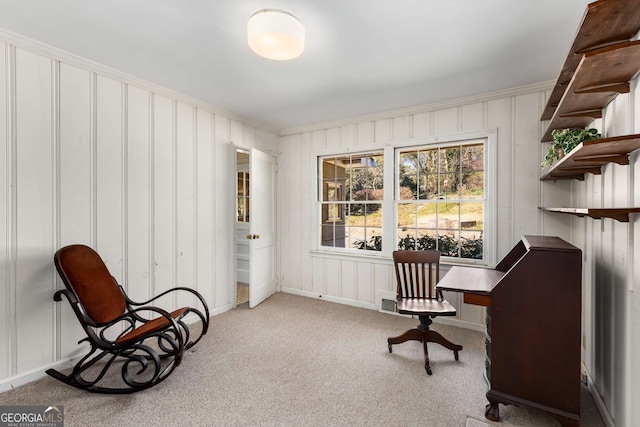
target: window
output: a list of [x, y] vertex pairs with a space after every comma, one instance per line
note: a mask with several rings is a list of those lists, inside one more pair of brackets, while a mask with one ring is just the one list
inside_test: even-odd
[[407, 250], [437, 249], [451, 261], [484, 264], [495, 262], [495, 217], [496, 207], [495, 190], [497, 185], [495, 171], [496, 151], [491, 149], [496, 143], [495, 133], [490, 131], [466, 135], [465, 139], [444, 138], [403, 141], [388, 145], [378, 151], [322, 156], [318, 156], [319, 248], [326, 250], [348, 251], [354, 254], [365, 250], [388, 257], [394, 249]]
[[398, 149], [397, 185], [396, 189], [398, 236], [398, 248], [406, 250], [413, 249], [439, 249], [443, 256], [458, 258], [483, 259], [483, 239], [485, 208], [485, 163], [484, 159], [485, 145], [484, 140], [438, 146], [429, 146]]
[[337, 248], [342, 248], [381, 251], [382, 227], [383, 173], [383, 151], [339, 156], [324, 157], [320, 159], [320, 172], [319, 198], [321, 206], [321, 246]]

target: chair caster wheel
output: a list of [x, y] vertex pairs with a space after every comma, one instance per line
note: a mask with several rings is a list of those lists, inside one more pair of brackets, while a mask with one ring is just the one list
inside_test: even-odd
[[457, 362], [459, 359], [459, 355], [458, 351], [454, 351], [454, 357]]
[[392, 345], [390, 344], [388, 344], [388, 349], [389, 353], [392, 353]]
[[426, 371], [428, 375], [432, 375], [432, 371], [430, 367], [428, 367], [427, 366]]

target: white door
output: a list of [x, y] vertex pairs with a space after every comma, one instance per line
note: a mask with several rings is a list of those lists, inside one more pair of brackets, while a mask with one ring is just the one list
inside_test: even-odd
[[255, 149], [251, 149], [250, 156], [250, 190], [251, 210], [250, 233], [248, 237], [250, 241], [250, 280], [249, 307], [253, 308], [276, 292], [277, 279], [276, 272], [276, 158]]

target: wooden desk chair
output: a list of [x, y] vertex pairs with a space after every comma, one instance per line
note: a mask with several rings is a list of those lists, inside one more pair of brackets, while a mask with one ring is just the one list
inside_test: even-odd
[[[55, 293], [54, 300], [61, 301], [64, 295], [71, 305], [86, 335], [79, 343], [87, 342], [91, 348], [76, 364], [70, 374], [66, 375], [53, 369], [47, 370], [47, 374], [69, 385], [92, 392], [115, 394], [131, 393], [151, 387], [166, 379], [180, 363], [184, 351], [194, 346], [207, 331], [209, 322], [209, 313], [207, 305], [201, 295], [192, 289], [179, 287], [168, 290], [143, 303], [137, 303], [128, 298], [124, 290], [111, 275], [100, 256], [92, 249], [83, 245], [71, 245], [59, 249], [54, 256], [55, 266], [66, 288]], [[189, 292], [202, 305], [201, 309], [185, 307], [169, 312], [148, 304], [173, 291]], [[193, 316], [202, 323], [202, 328], [192, 337], [186, 316]], [[111, 367], [121, 372], [121, 378], [107, 374]]]
[[455, 360], [459, 359], [458, 352], [464, 348], [449, 341], [437, 332], [429, 329], [433, 317], [440, 316], [456, 316], [456, 308], [443, 299], [442, 292], [434, 288], [439, 280], [439, 268], [440, 252], [435, 250], [421, 250], [417, 251], [394, 251], [393, 256], [397, 281], [397, 296], [396, 300], [398, 312], [402, 314], [418, 315], [421, 324], [397, 337], [388, 338], [388, 351], [392, 353], [392, 345], [403, 343], [410, 340], [422, 342], [424, 351], [426, 373], [431, 375], [427, 345], [428, 342], [435, 342], [453, 351]]

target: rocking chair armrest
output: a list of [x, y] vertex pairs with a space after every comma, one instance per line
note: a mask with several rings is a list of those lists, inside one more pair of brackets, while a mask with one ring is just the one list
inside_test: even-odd
[[62, 296], [64, 295], [71, 304], [78, 301], [77, 300], [74, 294], [67, 289], [62, 289], [55, 292], [53, 297], [54, 301], [59, 302], [63, 301], [62, 300]]
[[86, 330], [85, 325], [88, 325], [92, 327], [99, 327], [100, 325], [93, 321], [87, 314], [84, 308], [76, 296], [75, 293], [68, 289], [62, 289], [55, 292], [53, 297], [54, 301], [58, 302], [62, 302], [62, 296], [66, 297], [72, 309], [81, 323]]

